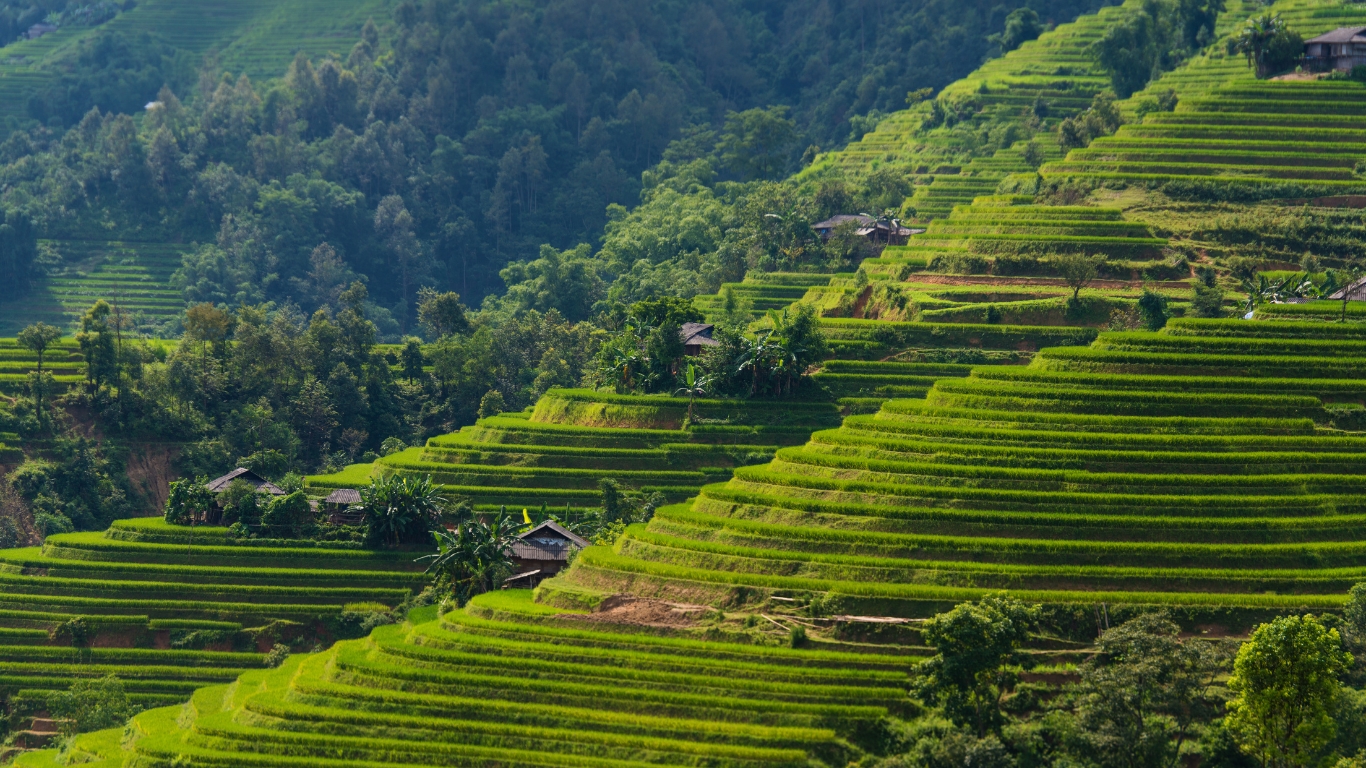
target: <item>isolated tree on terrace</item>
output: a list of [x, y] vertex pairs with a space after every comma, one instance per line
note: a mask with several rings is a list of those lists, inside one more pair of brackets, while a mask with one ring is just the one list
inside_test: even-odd
[[34, 380], [34, 396], [36, 409], [40, 423], [44, 420], [43, 398], [44, 376], [43, 367], [44, 354], [47, 348], [61, 338], [61, 330], [56, 327], [40, 322], [28, 326], [19, 332], [17, 340], [20, 345], [34, 352], [37, 356], [37, 368]]
[[439, 525], [441, 506], [444, 502], [430, 476], [390, 475], [374, 479], [369, 486], [361, 489], [361, 504], [365, 511], [368, 539], [372, 542], [394, 545], [419, 542], [433, 527]]
[[1079, 300], [1079, 292], [1097, 278], [1099, 271], [1097, 258], [1092, 256], [1078, 253], [1071, 253], [1057, 257], [1052, 261], [1067, 284], [1074, 292], [1069, 303], [1075, 305]]
[[922, 665], [922, 676], [918, 684], [919, 693], [929, 703], [942, 706], [947, 717], [957, 725], [969, 728], [980, 738], [999, 728], [1002, 722], [1001, 700], [1016, 684], [1019, 675], [1014, 669], [1026, 661], [1022, 648], [1039, 619], [1040, 606], [1030, 606], [1006, 596], [988, 595], [976, 603], [964, 603], [929, 620], [923, 627], [925, 642], [938, 653]]
[[1228, 40], [1227, 49], [1230, 54], [1244, 54], [1249, 65], [1255, 68], [1257, 78], [1266, 77], [1287, 68], [1302, 55], [1303, 43], [1300, 34], [1289, 28], [1278, 13], [1267, 13], [1249, 20], [1239, 32]]
[[690, 362], [686, 368], [685, 380], [686, 386], [679, 389], [675, 392], [675, 396], [687, 395], [689, 399], [689, 405], [687, 417], [687, 422], [691, 423], [693, 419], [695, 397], [706, 396], [708, 383], [705, 377], [698, 376], [696, 366]]

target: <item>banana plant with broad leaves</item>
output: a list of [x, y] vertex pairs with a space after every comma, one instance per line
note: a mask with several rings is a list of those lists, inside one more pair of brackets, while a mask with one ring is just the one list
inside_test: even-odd
[[1271, 303], [1282, 303], [1291, 298], [1316, 298], [1320, 296], [1320, 289], [1311, 279], [1309, 273], [1297, 273], [1278, 279], [1270, 279], [1264, 274], [1258, 273], [1255, 280], [1244, 280], [1242, 288], [1247, 294], [1244, 308], [1246, 312], [1253, 312], [1260, 305]]
[[502, 513], [490, 520], [475, 517], [459, 524], [452, 530], [437, 530], [432, 533], [437, 547], [437, 552], [418, 558], [417, 562], [428, 561], [426, 572], [436, 577], [439, 583], [449, 587], [458, 604], [462, 606], [472, 597], [500, 587], [513, 570], [512, 548], [522, 527], [511, 514]]
[[362, 508], [365, 512], [368, 539], [373, 543], [392, 545], [420, 542], [431, 529], [439, 525], [444, 500], [429, 476], [394, 475], [377, 478], [360, 491]]
[[710, 385], [708, 378], [699, 375], [694, 364], [688, 363], [685, 378], [686, 386], [678, 389], [673, 396], [678, 397], [686, 395], [689, 399], [689, 405], [687, 417], [687, 422], [691, 423], [693, 419], [695, 398], [708, 395], [707, 389]]

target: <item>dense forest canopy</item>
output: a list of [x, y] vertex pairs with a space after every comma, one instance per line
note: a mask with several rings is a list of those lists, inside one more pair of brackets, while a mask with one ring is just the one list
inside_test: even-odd
[[[562, 251], [584, 244], [609, 251], [596, 278], [611, 283], [641, 261], [640, 237], [610, 227], [648, 188], [689, 165], [688, 181], [666, 185], [677, 193], [692, 185], [755, 184], [787, 175], [813, 147], [831, 149], [873, 127], [879, 114], [903, 108], [908, 90], [943, 87], [1022, 35], [1017, 3], [946, 0], [834, 2], [592, 2], [568, 0], [528, 4], [435, 0], [400, 4], [392, 20], [376, 19], [347, 54], [314, 62], [300, 56], [279, 81], [256, 83], [218, 68], [211, 57], [201, 65], [156, 38], [102, 32], [83, 42], [57, 86], [32, 99], [27, 109], [36, 122], [0, 144], [0, 206], [32, 220], [41, 236], [178, 242], [188, 252], [176, 280], [188, 301], [238, 305], [272, 301], [337, 310], [336, 294], [356, 276], [368, 278], [372, 313], [386, 338], [414, 328], [415, 293], [423, 285], [458, 291], [472, 306], [531, 275], [545, 244]], [[725, 217], [701, 215], [692, 223], [686, 252], [714, 258]], [[1100, 4], [1097, 0], [1030, 0], [1038, 22], [1065, 21]], [[630, 294], [671, 284], [667, 276], [636, 276]], [[37, 271], [61, 263], [60, 250], [33, 261]], [[21, 285], [28, 276], [10, 270], [8, 283]], [[674, 171], [646, 174], [663, 159]], [[645, 196], [666, 208], [663, 191]], [[513, 261], [529, 266], [499, 275]], [[686, 282], [703, 270], [685, 268]]]

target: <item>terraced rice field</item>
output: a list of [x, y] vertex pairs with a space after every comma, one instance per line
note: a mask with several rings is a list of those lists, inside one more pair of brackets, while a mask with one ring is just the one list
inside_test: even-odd
[[[917, 657], [904, 654], [867, 655], [838, 650], [800, 650], [691, 639], [576, 620], [575, 614], [535, 605], [523, 591], [478, 597], [468, 608], [437, 617], [433, 608], [415, 612], [407, 625], [380, 628], [366, 640], [342, 642], [325, 653], [293, 658], [278, 670], [251, 672], [234, 685], [199, 690], [188, 707], [151, 710], [134, 719], [132, 738], [122, 743], [108, 732], [81, 737], [75, 749], [97, 766], [119, 765], [125, 756], [154, 763], [175, 759], [186, 765], [457, 765], [638, 767], [717, 765], [757, 768], [807, 765], [808, 754], [843, 765], [857, 750], [850, 744], [868, 738], [878, 717], [908, 710], [907, 675]], [[21, 756], [17, 766], [54, 766], [52, 752]]]
[[779, 446], [802, 443], [815, 427], [839, 424], [840, 412], [829, 400], [753, 402], [699, 399], [695, 402], [694, 421], [686, 426], [688, 400], [656, 396], [620, 396], [585, 390], [550, 390], [530, 412], [504, 414], [482, 419], [475, 425], [381, 459], [373, 469], [361, 464], [344, 473], [308, 478], [311, 488], [355, 487], [375, 472], [432, 476], [448, 495], [468, 498], [479, 507], [515, 506], [594, 507], [601, 501], [600, 480], [613, 478], [626, 486], [681, 501], [703, 485], [728, 478], [734, 466], [768, 460]]
[[[15, 392], [26, 388], [29, 374], [37, 370], [37, 354], [20, 346], [14, 338], [0, 338], [0, 392]], [[66, 338], [56, 342], [45, 351], [43, 363], [44, 372], [51, 373], [59, 389], [84, 381], [86, 366], [78, 345], [72, 338]]]
[[[307, 638], [305, 647], [341, 634], [349, 625], [344, 610], [380, 610], [397, 605], [425, 584], [422, 568], [409, 552], [375, 552], [308, 541], [272, 540], [236, 541], [225, 528], [178, 528], [155, 518], [118, 521], [105, 533], [55, 534], [40, 547], [0, 550], [0, 695], [14, 702], [32, 701], [39, 710], [46, 692], [67, 689], [75, 680], [115, 674], [124, 680], [132, 698], [145, 706], [182, 702], [199, 686], [230, 681], [246, 670], [264, 667], [265, 653], [275, 643]], [[88, 628], [88, 638], [79, 643], [59, 630], [79, 616]]]
[[1042, 349], [1029, 366], [976, 367], [970, 376], [940, 379], [922, 400], [891, 400], [876, 415], [850, 416], [839, 429], [818, 431], [806, 446], [781, 449], [768, 466], [739, 468], [727, 484], [707, 486], [693, 503], [661, 509], [647, 526], [634, 526], [614, 550], [585, 550], [566, 580], [579, 589], [711, 589], [714, 598], [739, 585], [762, 590], [816, 590], [837, 595], [843, 610], [922, 615], [993, 589], [1016, 589], [1023, 598], [1058, 604], [1096, 602], [1169, 605], [1190, 616], [1339, 606], [1349, 586], [1366, 577], [1360, 486], [1366, 461], [1366, 436], [1327, 428], [1324, 401], [1366, 402], [1366, 385], [1356, 378], [1365, 363], [1366, 342], [1342, 338], [1343, 326], [1315, 323], [1182, 320], [1160, 333], [1102, 333], [1091, 346]]
[[77, 54], [81, 42], [92, 35], [115, 31], [134, 36], [147, 32], [197, 56], [216, 48], [221, 66], [229, 73], [246, 74], [255, 81], [282, 77], [296, 53], [302, 51], [314, 59], [334, 52], [344, 58], [356, 41], [366, 20], [372, 17], [381, 24], [397, 3], [392, 0], [363, 0], [342, 4], [320, 0], [230, 0], [208, 3], [185, 0], [141, 0], [135, 6], [99, 28], [65, 28], [36, 40], [17, 43], [0, 49], [0, 128], [16, 126], [28, 118], [27, 105], [30, 94], [52, 85], [63, 60]]
[[1291, 181], [1348, 189], [1362, 187], [1353, 167], [1366, 153], [1366, 134], [1355, 125], [1366, 112], [1366, 85], [1348, 81], [1250, 81], [1226, 84], [1203, 95], [1184, 98], [1173, 113], [1149, 114], [1141, 124], [1122, 126], [1114, 136], [1097, 138], [1088, 148], [1073, 150], [1064, 161], [1046, 164], [1040, 171], [1046, 176], [1153, 181], [1184, 179], [1272, 183]]
[[1090, 206], [1054, 206], [1036, 205], [1032, 196], [1001, 195], [976, 198], [971, 205], [956, 205], [949, 217], [931, 222], [923, 235], [914, 236], [902, 252], [912, 254], [917, 251], [989, 253], [1040, 250], [1050, 253], [1066, 252], [1103, 253], [1114, 258], [1153, 258], [1168, 241], [1153, 236], [1145, 223], [1124, 220], [1120, 209]]
[[0, 333], [13, 335], [30, 323], [41, 321], [71, 331], [78, 328], [80, 316], [97, 300], [102, 299], [118, 306], [130, 316], [136, 330], [153, 335], [163, 335], [165, 325], [176, 320], [184, 310], [185, 302], [181, 293], [170, 285], [170, 277], [181, 264], [181, 254], [186, 246], [172, 243], [74, 240], [46, 240], [64, 258], [66, 266], [19, 300], [0, 302]]

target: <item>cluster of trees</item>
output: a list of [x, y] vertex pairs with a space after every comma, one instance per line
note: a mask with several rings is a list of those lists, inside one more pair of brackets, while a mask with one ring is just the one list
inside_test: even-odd
[[618, 393], [661, 393], [685, 396], [787, 396], [801, 382], [807, 370], [828, 356], [829, 349], [813, 306], [798, 303], [780, 312], [770, 310], [766, 325], [751, 337], [743, 334], [749, 315], [741, 314], [743, 325], [719, 325], [714, 332], [715, 346], [705, 347], [695, 359], [688, 358], [680, 335], [682, 323], [702, 321], [702, 314], [686, 300], [667, 297], [637, 302], [626, 309], [619, 329], [598, 349], [592, 380], [597, 386], [610, 386]]
[[1144, 88], [1151, 80], [1178, 66], [1192, 54], [1206, 47], [1215, 40], [1214, 30], [1218, 15], [1224, 8], [1224, 0], [1149, 0], [1106, 28], [1103, 36], [1089, 46], [1088, 51], [1092, 58], [1110, 77], [1115, 93], [1123, 99]]
[[1366, 746], [1366, 694], [1343, 684], [1343, 679], [1359, 681], [1366, 666], [1366, 584], [1354, 586], [1344, 616], [1286, 616], [1262, 625], [1234, 652], [1228, 645], [1183, 635], [1179, 626], [1164, 613], [1143, 614], [1101, 633], [1094, 654], [1079, 666], [1077, 678], [1057, 696], [1041, 698], [1039, 686], [1021, 685], [1021, 675], [1033, 665], [1024, 647], [1043, 622], [1042, 608], [994, 595], [936, 616], [923, 626], [925, 641], [937, 654], [923, 665], [917, 693], [939, 716], [922, 719], [899, 734], [902, 754], [879, 763], [879, 768], [982, 766], [1001, 768], [1054, 765], [1126, 768], [1170, 768], [1198, 753], [1202, 765], [1237, 768], [1325, 765], [1353, 766]]
[[1262, 78], [1281, 73], [1294, 67], [1303, 57], [1304, 49], [1302, 36], [1287, 25], [1278, 13], [1265, 13], [1248, 21], [1227, 43], [1228, 53], [1244, 55], [1249, 66], [1253, 68], [1257, 77]]

